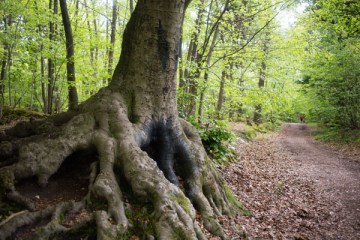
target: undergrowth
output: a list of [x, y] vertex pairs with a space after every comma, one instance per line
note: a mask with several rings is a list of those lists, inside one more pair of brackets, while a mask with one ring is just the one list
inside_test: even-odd
[[230, 131], [225, 121], [213, 120], [206, 123], [201, 124], [197, 122], [192, 119], [188, 119], [197, 129], [201, 138], [203, 144], [207, 152], [212, 159], [221, 164], [230, 162], [236, 158], [234, 142], [235, 134]]
[[329, 127], [322, 125], [320, 125], [315, 127], [315, 129], [312, 133], [312, 134], [316, 140], [327, 142], [333, 142], [345, 144], [354, 143], [359, 145], [360, 147], [360, 129], [345, 129], [335, 126]]
[[244, 128], [240, 130], [235, 133], [231, 131], [226, 121], [216, 120], [211, 120], [205, 123], [201, 124], [191, 118], [187, 120], [194, 125], [198, 131], [201, 138], [203, 144], [206, 150], [210, 157], [220, 164], [228, 163], [236, 159], [235, 143], [236, 143], [235, 139], [238, 137], [242, 138], [248, 141], [250, 141], [258, 135], [258, 133], [266, 133], [275, 131], [280, 128], [281, 123], [265, 123], [258, 125], [245, 125], [244, 123]]

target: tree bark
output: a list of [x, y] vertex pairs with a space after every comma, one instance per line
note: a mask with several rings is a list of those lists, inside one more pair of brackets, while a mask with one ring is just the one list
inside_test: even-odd
[[[117, 12], [117, 1], [115, 0], [113, 0], [112, 15], [111, 27], [110, 42], [110, 46], [108, 52], [108, 74], [111, 76], [113, 69], [113, 59], [115, 43], [116, 31]], [[109, 76], [108, 80], [109, 83], [111, 79]]]
[[222, 73], [220, 85], [219, 90], [218, 99], [216, 109], [216, 116], [219, 120], [221, 118], [221, 114], [220, 113], [222, 109], [224, 98], [224, 93], [225, 81], [227, 77], [227, 75], [226, 70], [223, 70]]
[[[40, 185], [46, 186], [50, 177], [57, 172], [66, 157], [80, 149], [96, 149], [99, 159], [92, 164], [89, 179], [89, 194], [78, 202], [61, 202], [54, 207], [43, 210], [27, 212], [5, 220], [5, 224], [0, 225], [0, 239], [5, 239], [22, 226], [33, 223], [40, 218], [44, 220], [52, 219], [47, 225], [41, 226], [40, 237], [46, 239], [56, 234], [67, 232], [87, 224], [96, 224], [97, 239], [120, 239], [131, 226], [128, 219], [133, 216], [125, 203], [125, 198], [131, 205], [135, 199], [147, 205], [151, 204], [153, 214], [141, 223], [152, 230], [143, 234], [150, 239], [206, 239], [196, 219], [196, 208], [206, 229], [215, 235], [226, 238], [215, 216], [231, 213], [237, 204], [230, 191], [206, 154], [197, 131], [192, 125], [179, 118], [176, 102], [176, 72], [180, 43], [180, 37], [186, 3], [182, 0], [139, 0], [124, 32], [121, 56], [109, 86], [103, 89], [79, 106], [78, 110], [54, 116], [46, 120], [19, 124], [0, 137], [0, 149], [7, 149], [0, 152], [0, 162], [15, 156], [16, 162], [0, 168], [0, 187], [7, 196], [31, 208], [31, 202], [16, 191], [16, 182], [29, 177], [36, 176]], [[80, 219], [80, 223], [68, 229], [61, 225], [61, 219], [68, 211], [75, 212], [89, 207], [83, 203], [95, 203], [100, 200], [106, 202], [90, 212], [91, 216]], [[129, 187], [121, 188], [119, 182]]]
[[69, 106], [69, 110], [73, 110], [77, 109], [78, 105], [78, 96], [76, 86], [75, 72], [74, 51], [74, 44], [72, 30], [70, 21], [67, 7], [66, 0], [60, 0], [60, 5], [63, 23], [65, 33], [66, 41], [66, 46], [67, 72], [68, 92]]
[[[265, 85], [266, 71], [267, 66], [266, 61], [267, 56], [269, 48], [270, 40], [270, 32], [266, 32], [262, 50], [264, 55], [262, 60], [261, 63], [259, 74], [259, 78], [258, 85], [259, 91], [262, 92]], [[255, 124], [261, 124], [263, 121], [262, 108], [262, 104], [260, 103], [255, 106], [254, 117], [253, 119]]]
[[198, 82], [201, 72], [200, 68], [202, 63], [203, 57], [198, 51], [199, 43], [199, 38], [201, 31], [201, 25], [203, 20], [204, 10], [204, 0], [201, 0], [198, 7], [198, 13], [197, 17], [195, 21], [195, 29], [191, 37], [191, 41], [189, 45], [188, 53], [187, 58], [187, 66], [184, 71], [184, 80], [180, 79], [185, 86], [186, 93], [187, 96], [184, 101], [183, 105], [186, 106], [183, 111], [187, 117], [191, 116], [195, 117], [196, 109], [196, 102], [198, 90]]
[[[52, 114], [53, 110], [53, 98], [55, 79], [55, 75], [54, 77], [55, 71], [55, 66], [54, 62], [52, 58], [48, 58], [48, 80], [47, 95], [48, 99], [47, 100], [47, 108], [48, 106], [47, 112], [48, 114]], [[52, 45], [54, 40], [55, 32], [55, 24], [52, 20], [49, 23], [49, 31], [50, 49], [52, 49]], [[54, 13], [52, 14], [57, 14], [57, 10], [58, 0], [49, 0], [49, 9]]]
[[[3, 57], [1, 61], [1, 65], [0, 82], [0, 98], [1, 96], [0, 103], [0, 120], [2, 117], [3, 107], [5, 103], [5, 96], [4, 98], [5, 86], [6, 76], [8, 57], [8, 44], [5, 42], [3, 45], [4, 53]], [[5, 34], [7, 34], [7, 27], [8, 23], [7, 16], [4, 16], [3, 21], [4, 22]]]
[[[258, 85], [260, 92], [264, 88], [265, 84], [266, 63], [264, 59], [261, 63], [261, 65], [259, 77]], [[254, 123], [259, 124], [260, 124], [263, 122], [262, 111], [262, 104], [260, 103], [255, 106], [254, 117]]]
[[94, 45], [93, 41], [94, 38], [93, 33], [91, 27], [90, 19], [89, 14], [87, 2], [88, 1], [84, 0], [85, 9], [86, 15], [86, 19], [89, 33], [89, 37], [90, 41], [89, 40], [90, 49], [89, 47], [90, 53], [90, 61], [91, 65], [94, 70], [95, 71], [94, 54]]
[[131, 14], [134, 10], [134, 4], [133, 0], [129, 0], [129, 4], [130, 12]]
[[215, 47], [219, 32], [219, 25], [217, 25], [215, 31], [210, 47], [209, 52], [207, 56], [206, 65], [206, 69], [204, 74], [203, 85], [200, 91], [200, 97], [198, 115], [198, 121], [200, 122], [202, 121], [203, 113], [203, 106], [205, 98], [205, 93], [207, 85], [207, 83], [209, 75], [209, 69], [213, 51], [214, 51]]
[[0, 98], [1, 96], [0, 103], [0, 118], [1, 120], [2, 116], [3, 107], [5, 103], [5, 98], [4, 94], [5, 88], [6, 75], [7, 65], [7, 56], [8, 52], [7, 50], [7, 46], [8, 45], [4, 44], [4, 54], [3, 58], [1, 62], [1, 66], [0, 81]]
[[[44, 80], [45, 80], [45, 59], [42, 54], [43, 49], [44, 45], [42, 43], [40, 46], [41, 56], [40, 60], [41, 82], [41, 93], [43, 104], [43, 112], [46, 113], [47, 113], [48, 107], [47, 100], [48, 100], [46, 96], [46, 84]], [[39, 25], [39, 29], [41, 32], [41, 28]]]
[[[9, 100], [9, 104], [11, 107], [12, 103], [11, 84], [10, 73], [12, 54], [12, 47], [9, 43], [10, 35], [10, 28], [12, 24], [12, 17], [11, 15], [7, 15], [3, 17], [4, 24], [4, 28], [6, 36], [5, 42], [3, 46], [4, 51], [4, 55], [2, 60], [0, 78], [0, 85], [1, 101], [0, 105], [4, 107], [5, 101], [5, 96], [4, 98], [5, 88], [5, 83], [7, 79], [8, 81]], [[1, 111], [2, 111], [2, 107], [1, 106]]]

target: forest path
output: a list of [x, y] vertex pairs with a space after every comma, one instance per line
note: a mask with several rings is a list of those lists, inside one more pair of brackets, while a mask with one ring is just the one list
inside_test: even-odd
[[[345, 151], [339, 151], [323, 143], [315, 141], [310, 135], [310, 129], [306, 124], [292, 123], [284, 123], [280, 133], [262, 134], [251, 142], [237, 144], [238, 160], [223, 168], [222, 171], [229, 185], [239, 200], [251, 212], [250, 216], [238, 215], [234, 218], [224, 219], [227, 232], [236, 239], [279, 239], [310, 240], [360, 240], [360, 155]], [[243, 126], [239, 124], [234, 124], [233, 129], [237, 132]], [[233, 231], [235, 225], [237, 233]]]
[[329, 201], [338, 207], [337, 214], [340, 220], [336, 228], [345, 230], [350, 232], [357, 229], [357, 236], [360, 240], [359, 229], [360, 231], [360, 163], [357, 159], [340, 152], [334, 150], [320, 143], [313, 140], [310, 135], [310, 128], [305, 124], [287, 123], [282, 126], [282, 131], [279, 140], [281, 145], [291, 154], [293, 159], [297, 164], [296, 169], [300, 175], [313, 181], [317, 190]]

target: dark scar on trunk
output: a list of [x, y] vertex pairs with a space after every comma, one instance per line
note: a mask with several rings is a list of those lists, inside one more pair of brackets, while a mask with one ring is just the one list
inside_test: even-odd
[[158, 40], [158, 51], [160, 59], [161, 65], [162, 65], [162, 69], [165, 70], [168, 64], [169, 58], [169, 44], [167, 41], [166, 37], [166, 33], [162, 26], [160, 19], [159, 21], [159, 25], [157, 30]]

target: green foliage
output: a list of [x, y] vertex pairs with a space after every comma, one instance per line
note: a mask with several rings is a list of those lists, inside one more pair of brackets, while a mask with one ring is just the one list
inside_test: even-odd
[[357, 145], [360, 146], [360, 130], [348, 129], [341, 128], [337, 126], [333, 126], [331, 127], [323, 125], [321, 125], [316, 128], [316, 130], [312, 132], [312, 134], [315, 138], [316, 139], [322, 141], [329, 142], [346, 143], [344, 144], [353, 143], [359, 144]]
[[254, 130], [254, 131], [262, 133], [267, 133], [275, 131], [280, 128], [281, 122], [282, 121], [277, 121], [273, 123], [272, 122], [268, 122], [261, 124], [252, 126], [252, 127]]
[[360, 129], [360, 86], [359, 82], [360, 70], [360, 39], [359, 10], [360, 4], [356, 1], [331, 1], [317, 0], [309, 7], [313, 10], [307, 14], [307, 18], [304, 22], [308, 29], [305, 35], [307, 43], [306, 61], [304, 61], [302, 72], [303, 76], [300, 82], [303, 86], [303, 91], [308, 97], [310, 120], [336, 127], [356, 129]]
[[198, 131], [205, 148], [208, 154], [215, 160], [220, 163], [225, 163], [234, 160], [236, 156], [234, 147], [231, 144], [235, 137], [233, 133], [227, 129], [227, 124], [223, 121], [212, 121], [207, 123], [201, 124], [197, 123], [192, 119], [189, 121], [196, 127]]
[[[261, 118], [263, 123], [275, 124], [279, 121], [299, 121], [299, 114], [305, 114], [307, 121], [319, 122], [346, 128], [360, 129], [360, 86], [359, 82], [360, 70], [360, 36], [359, 1], [317, 0], [309, 1], [308, 10], [303, 13], [303, 18], [290, 28], [284, 30], [273, 17], [283, 7], [288, 7], [278, 0], [244, 2], [215, 0], [210, 2], [194, 0], [187, 10], [183, 28], [181, 60], [179, 66], [178, 106], [180, 115], [185, 118], [192, 117], [203, 122], [210, 122], [210, 130], [202, 125], [202, 137], [215, 147], [207, 149], [212, 155], [221, 158], [225, 151], [217, 138], [226, 140], [227, 135], [216, 129], [213, 118], [234, 121], [253, 121], [255, 109], [261, 105]], [[0, 59], [6, 60], [7, 53], [11, 51], [11, 65], [7, 66], [2, 105], [41, 112], [45, 105], [43, 97], [48, 95], [48, 62], [51, 58], [55, 64], [55, 73], [54, 94], [59, 101], [58, 109], [67, 110], [67, 93], [65, 48], [61, 16], [50, 10], [47, 0], [31, 1], [1, 1], [0, 6], [3, 16], [0, 26]], [[107, 84], [106, 80], [109, 76], [107, 62], [107, 54], [110, 46], [108, 22], [111, 18], [110, 4], [92, 0], [76, 6], [76, 1], [70, 1], [68, 5], [75, 42], [76, 85], [81, 103]], [[117, 32], [121, 33], [130, 15], [129, 9], [120, 7], [118, 13]], [[119, 56], [122, 34], [117, 34], [114, 55]], [[52, 39], [49, 39], [49, 22], [55, 23], [57, 30]], [[5, 22], [6, 16], [11, 16], [13, 23], [7, 26]], [[261, 76], [265, 82], [263, 87], [258, 87]], [[126, 6], [129, 2], [121, 0], [118, 5]], [[251, 139], [253, 135], [252, 130], [244, 135]], [[222, 85], [222, 98], [219, 93]]]
[[241, 131], [242, 136], [247, 140], [251, 141], [252, 139], [256, 137], [257, 133], [255, 129], [253, 127], [249, 127]]

